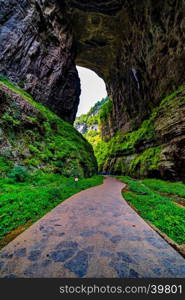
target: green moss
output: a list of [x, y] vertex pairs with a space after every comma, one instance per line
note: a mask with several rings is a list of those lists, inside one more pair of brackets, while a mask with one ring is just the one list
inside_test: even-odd
[[[16, 154], [16, 160], [18, 164], [23, 163], [27, 167], [32, 169], [35, 168], [39, 168], [47, 172], [57, 172], [66, 176], [70, 176], [70, 172], [77, 167], [79, 171], [80, 176], [88, 177], [96, 173], [97, 169], [97, 165], [91, 145], [86, 141], [80, 133], [76, 131], [72, 125], [62, 120], [47, 108], [33, 100], [29, 94], [16, 87], [11, 83], [5, 80], [0, 81], [0, 85], [4, 85], [20, 95], [25, 101], [29, 103], [36, 109], [29, 114], [29, 110], [27, 111], [27, 115], [22, 119], [21, 111], [16, 120], [14, 120], [13, 115], [18, 112], [16, 107], [11, 108], [12, 118], [9, 112], [2, 120], [4, 128], [4, 132], [6, 132], [7, 143], [11, 145], [11, 149], [10, 158], [13, 150]], [[12, 124], [16, 127], [19, 125], [19, 130], [11, 128]], [[13, 99], [10, 99], [9, 103], [13, 103]]]
[[167, 103], [172, 101], [173, 100], [180, 94], [182, 93], [180, 92], [183, 92], [185, 88], [184, 86], [180, 86], [178, 89], [169, 95], [167, 96], [161, 101], [160, 106], [166, 105]]
[[160, 161], [161, 149], [161, 147], [152, 147], [154, 148], [149, 148], [145, 150], [142, 154], [136, 156], [131, 162], [129, 172], [130, 174], [134, 174], [137, 168], [138, 170], [139, 168], [140, 176], [145, 175], [145, 171], [151, 171], [156, 170], [158, 169], [158, 165]]
[[99, 115], [100, 122], [105, 121], [109, 118], [108, 117], [110, 114], [112, 110], [112, 101], [111, 99], [107, 99], [109, 100], [105, 102], [101, 108]]
[[89, 118], [88, 114], [84, 114], [80, 115], [77, 119], [76, 117], [75, 123], [77, 126], [77, 124], [81, 124], [82, 123], [87, 124], [88, 116]]

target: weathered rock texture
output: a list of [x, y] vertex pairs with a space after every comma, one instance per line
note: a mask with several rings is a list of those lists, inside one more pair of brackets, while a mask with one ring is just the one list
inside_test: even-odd
[[7, 76], [14, 81], [24, 86], [27, 91], [31, 93], [36, 100], [40, 101], [46, 105], [61, 117], [69, 122], [73, 122], [75, 118], [79, 101], [80, 89], [80, 84], [74, 61], [74, 55], [73, 40], [64, 1], [49, 1], [7, 0], [1, 1], [0, 16], [0, 72]]
[[109, 125], [103, 124], [107, 131], [113, 136], [118, 129], [124, 133], [136, 129], [141, 125], [142, 121], [148, 117], [152, 109], [159, 104], [160, 100], [184, 82], [185, 76], [185, 0], [177, 0], [156, 1], [148, 0], [82, 0], [33, 0], [9, 1], [1, 1], [0, 16], [0, 72], [22, 85], [39, 101], [41, 101], [63, 118], [72, 123], [75, 118], [79, 100], [80, 86], [75, 64], [90, 68], [95, 71], [105, 80], [109, 96], [114, 100]]
[[73, 23], [75, 23], [75, 35], [78, 47], [77, 63], [95, 70], [99, 75], [103, 77], [106, 83], [109, 96], [113, 98], [113, 107], [112, 118], [114, 121], [114, 130], [122, 128], [126, 130], [136, 128], [148, 114], [152, 107], [156, 106], [164, 95], [168, 95], [171, 91], [184, 82], [185, 74], [184, 63], [185, 65], [185, 51], [184, 47], [185, 35], [185, 7], [184, 1], [148, 1], [144, 0], [138, 1], [133, 0], [129, 1], [71, 1], [71, 5], [77, 8], [72, 10]]

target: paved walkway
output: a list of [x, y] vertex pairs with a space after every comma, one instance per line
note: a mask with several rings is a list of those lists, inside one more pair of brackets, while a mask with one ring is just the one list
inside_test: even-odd
[[73, 277], [85, 277], [98, 278], [107, 277], [111, 278], [118, 277], [185, 277], [185, 260], [139, 217], [136, 213], [124, 200], [121, 195], [121, 191], [123, 184], [115, 179], [110, 177], [104, 180], [104, 184], [81, 192], [75, 195], [63, 202], [10, 243], [0, 252], [0, 277], [6, 277], [10, 278], [17, 277], [62, 277], [66, 278]]

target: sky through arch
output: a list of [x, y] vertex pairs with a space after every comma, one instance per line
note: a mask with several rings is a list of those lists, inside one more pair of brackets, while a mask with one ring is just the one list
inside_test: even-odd
[[89, 69], [82, 67], [77, 66], [77, 68], [81, 82], [81, 90], [80, 103], [78, 109], [77, 116], [79, 116], [82, 114], [86, 114], [89, 110], [96, 102], [101, 100], [101, 99], [106, 97], [107, 95], [106, 87], [104, 81], [93, 71]]

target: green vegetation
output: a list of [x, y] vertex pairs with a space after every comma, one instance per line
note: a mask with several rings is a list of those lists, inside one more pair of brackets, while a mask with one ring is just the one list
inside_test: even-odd
[[110, 114], [112, 110], [112, 100], [108, 99], [107, 100], [107, 101], [102, 105], [99, 113], [99, 117], [100, 121], [104, 121], [108, 119], [108, 117]]
[[[139, 167], [140, 169], [140, 175], [143, 175], [144, 171], [149, 167], [151, 171], [158, 167], [157, 166], [160, 158], [160, 147], [149, 148], [142, 153], [137, 155], [137, 149], [138, 145], [147, 140], [151, 140], [155, 138], [154, 121], [157, 113], [155, 109], [149, 119], [144, 121], [140, 127], [140, 128], [134, 131], [130, 132], [126, 134], [122, 134], [119, 130], [107, 143], [101, 140], [95, 150], [95, 155], [96, 155], [99, 167], [101, 167], [105, 164], [107, 159], [111, 156], [117, 155], [115, 154], [121, 151], [122, 155], [122, 160], [126, 159], [129, 150], [129, 154], [135, 154], [133, 157], [129, 166], [125, 166], [124, 163], [119, 168], [121, 173], [125, 174], [126, 173], [130, 175], [134, 174], [136, 169]], [[100, 154], [104, 151], [104, 155]]]
[[[137, 181], [129, 177], [123, 176], [117, 177], [124, 182], [128, 184], [129, 191], [125, 190], [123, 193], [124, 198], [133, 206], [144, 219], [149, 221], [153, 224], [172, 239], [179, 244], [185, 244], [185, 208], [180, 207], [176, 205], [171, 195], [174, 194], [174, 195], [178, 194], [182, 197], [185, 197], [185, 184], [179, 183], [172, 183], [160, 180], [152, 179], [148, 179]], [[170, 196], [164, 196], [157, 192], [164, 192], [170, 194]]]
[[22, 180], [26, 170], [18, 166], [14, 172], [14, 177], [11, 172], [10, 178], [0, 179], [0, 239], [1, 239], [17, 227], [25, 225], [29, 221], [31, 224], [44, 215], [57, 205], [74, 194], [80, 191], [96, 185], [102, 184], [103, 180], [103, 176], [95, 176], [91, 178], [81, 179], [76, 184], [73, 177], [69, 178], [64, 177], [58, 174], [45, 174], [39, 171], [32, 175], [28, 175]]
[[99, 111], [103, 108], [101, 107], [107, 104], [110, 100], [107, 98], [103, 98], [102, 100], [97, 102], [89, 111], [87, 114], [83, 114], [77, 118], [76, 119], [74, 125], [76, 127], [80, 124], [86, 125], [88, 127], [95, 124], [99, 124], [100, 120], [100, 116]]
[[[140, 177], [144, 177], [146, 176], [153, 177], [159, 174], [159, 168], [161, 159], [162, 147], [158, 146], [158, 138], [156, 134], [156, 127], [160, 128], [160, 124], [156, 121], [159, 114], [164, 115], [169, 115], [170, 119], [170, 111], [175, 107], [184, 103], [185, 99], [183, 92], [184, 92], [184, 86], [181, 86], [179, 89], [161, 101], [161, 104], [157, 107], [153, 109], [148, 119], [144, 121], [138, 129], [124, 134], [121, 131], [117, 131], [113, 137], [108, 139], [103, 139], [106, 123], [109, 127], [106, 115], [108, 114], [110, 102], [106, 102], [99, 110], [99, 131], [92, 137], [92, 132], [88, 132], [84, 135], [92, 145], [97, 159], [99, 170], [102, 170], [103, 168], [112, 165], [112, 171], [118, 174]], [[145, 148], [146, 144], [151, 145], [149, 148]], [[144, 148], [143, 152], [140, 151]]]
[[[93, 150], [91, 146], [83, 137], [80, 133], [76, 131], [72, 125], [62, 120], [47, 108], [41, 104], [35, 102], [29, 94], [21, 89], [15, 86], [5, 78], [1, 76], [0, 79], [0, 97], [2, 98], [5, 108], [0, 120], [0, 139], [2, 138], [5, 146], [2, 150], [2, 157], [0, 161], [0, 175], [5, 175], [10, 171], [9, 164], [13, 170], [15, 164], [24, 166], [30, 170], [40, 169], [47, 173], [58, 173], [64, 176], [70, 177], [72, 173], [76, 172], [79, 177], [89, 177], [96, 173], [97, 169], [96, 159], [93, 154]], [[19, 104], [11, 93], [16, 92], [16, 95], [20, 95], [24, 104], [25, 110], [21, 108]], [[7, 87], [10, 91], [9, 93], [3, 89], [3, 86]], [[8, 165], [4, 166], [8, 160], [9, 161]], [[11, 156], [13, 152], [15, 156]]]
[[166, 193], [172, 195], [177, 195], [180, 197], [181, 197], [185, 198], [185, 184], [184, 184], [180, 182], [169, 182], [157, 179], [145, 179], [141, 181], [146, 185], [144, 186], [146, 186], [151, 189], [158, 192]]
[[132, 173], [135, 173], [135, 171], [139, 165], [140, 172], [140, 175], [145, 175], [145, 171], [147, 171], [147, 173], [150, 171], [157, 170], [160, 159], [161, 151], [161, 147], [152, 147], [154, 148], [149, 148], [145, 150], [142, 154], [136, 156], [136, 158], [131, 161], [129, 170], [131, 174]]
[[[156, 169], [158, 165], [160, 158], [160, 147], [155, 147], [148, 149], [144, 152], [140, 154], [136, 154], [133, 158], [129, 166], [124, 164], [124, 160], [127, 157], [128, 151], [132, 154], [137, 153], [136, 149], [138, 145], [147, 140], [151, 140], [155, 138], [154, 121], [156, 117], [157, 113], [157, 109], [153, 110], [153, 111], [149, 119], [143, 122], [139, 129], [133, 131], [126, 134], [122, 134], [119, 130], [109, 141], [105, 141], [102, 139], [103, 133], [103, 127], [105, 126], [111, 111], [112, 111], [112, 102], [109, 98], [104, 102], [99, 104], [99, 109], [97, 115], [90, 116], [90, 112], [86, 115], [82, 115], [75, 121], [75, 125], [80, 124], [87, 124], [87, 131], [83, 136], [92, 144], [94, 151], [95, 155], [97, 159], [99, 169], [100, 171], [110, 158], [110, 157], [116, 155], [116, 153], [121, 152], [122, 153], [123, 163], [119, 163], [115, 164], [115, 171], [119, 171], [119, 173], [126, 173], [131, 175], [135, 173], [135, 171], [139, 166], [140, 172], [142, 176], [147, 168], [152, 171]], [[92, 124], [98, 124], [98, 129], [97, 131], [89, 129]], [[95, 111], [94, 107], [90, 110]]]
[[[101, 133], [101, 128], [103, 124], [108, 118], [112, 109], [112, 101], [107, 97], [96, 103], [90, 110], [87, 114], [84, 114], [77, 118], [74, 125], [77, 129], [79, 124], [80, 126], [81, 124], [86, 125], [87, 130], [84, 136], [87, 140], [93, 147], [94, 151], [98, 164], [100, 171], [105, 161], [108, 156], [109, 147], [109, 143], [107, 143], [102, 140]], [[94, 125], [98, 125], [98, 129], [96, 131], [90, 128]]]
[[[96, 160], [91, 146], [80, 133], [76, 131], [72, 125], [62, 120], [47, 108], [41, 104], [35, 102], [29, 94], [7, 80], [5, 76], [0, 76], [0, 91], [1, 113], [0, 124], [0, 141], [3, 141], [0, 154], [0, 240], [4, 239], [7, 234], [22, 226], [30, 225], [60, 203], [74, 194], [82, 190], [102, 183], [104, 177], [98, 176], [90, 177], [96, 173], [97, 169]], [[77, 183], [73, 180], [76, 176], [80, 178]], [[22, 81], [19, 86], [23, 85]], [[0, 243], [4, 246], [4, 242]]]

